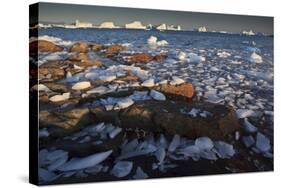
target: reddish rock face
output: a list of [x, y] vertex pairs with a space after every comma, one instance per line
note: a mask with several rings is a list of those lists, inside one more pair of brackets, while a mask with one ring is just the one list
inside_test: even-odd
[[48, 75], [52, 75], [52, 79], [56, 80], [64, 78], [65, 74], [65, 71], [63, 69], [57, 68], [51, 68], [53, 67], [45, 68], [41, 68], [40, 66], [39, 71], [39, 78], [41, 78]]
[[162, 92], [174, 95], [182, 96], [188, 98], [192, 98], [194, 94], [194, 89], [192, 84], [190, 83], [184, 83], [184, 84], [176, 86], [174, 85], [170, 85], [168, 84], [162, 85], [160, 89]]
[[89, 45], [87, 43], [83, 42], [79, 42], [75, 43], [70, 49], [70, 52], [74, 52], [87, 53], [89, 50]]
[[41, 52], [58, 52], [63, 51], [63, 47], [57, 45], [51, 42], [44, 40], [37, 40], [33, 41], [29, 43], [29, 47], [30, 53], [37, 53], [38, 51]]
[[153, 56], [150, 55], [145, 53], [137, 53], [139, 54], [134, 54], [130, 56], [128, 56], [127, 62], [131, 64], [136, 63], [145, 63], [149, 62], [153, 60]]
[[111, 45], [106, 48], [106, 57], [111, 57], [118, 54], [119, 53], [121, 53], [119, 52], [125, 49], [125, 48], [124, 46], [117, 44], [113, 45]]

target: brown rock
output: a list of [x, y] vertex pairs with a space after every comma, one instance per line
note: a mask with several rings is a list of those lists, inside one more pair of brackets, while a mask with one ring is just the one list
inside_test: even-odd
[[63, 51], [63, 47], [57, 45], [51, 42], [44, 40], [37, 40], [33, 41], [29, 43], [29, 47], [30, 53], [37, 53], [38, 51], [41, 52], [56, 52]]
[[83, 42], [78, 42], [74, 44], [73, 45], [70, 49], [70, 52], [76, 52], [87, 53], [89, 49], [89, 45], [87, 43]]
[[[234, 110], [230, 107], [222, 105], [209, 103], [192, 103], [164, 101], [146, 101], [141, 104], [135, 104], [125, 109], [118, 111], [105, 111], [102, 106], [91, 110], [99, 121], [109, 121], [123, 128], [142, 129], [147, 132], [154, 132], [168, 134], [172, 135], [177, 134], [193, 139], [201, 136], [205, 136], [216, 139], [222, 139], [227, 135], [239, 129], [239, 123]], [[207, 111], [212, 114], [204, 118], [200, 116], [193, 117], [187, 113], [193, 108], [199, 109], [202, 111]]]
[[188, 98], [192, 98], [194, 94], [194, 89], [192, 84], [190, 83], [185, 83], [183, 84], [175, 86], [177, 85], [171, 85], [167, 84], [161, 85], [160, 90], [161, 91], [165, 93], [171, 94], [177, 96], [182, 96]]
[[117, 44], [113, 44], [115, 45], [111, 45], [106, 48], [106, 52], [105, 52], [107, 57], [111, 57], [118, 54], [119, 53], [121, 53], [119, 52], [125, 49], [125, 48], [124, 46]]
[[93, 122], [93, 117], [89, 112], [88, 108], [74, 108], [76, 109], [50, 110], [44, 110], [39, 112], [39, 122], [40, 128], [43, 127], [48, 127], [51, 131], [53, 136], [62, 136], [68, 133], [74, 132], [75, 131]]
[[91, 44], [90, 46], [91, 50], [95, 52], [99, 51], [106, 48], [104, 47], [106, 46], [104, 46], [100, 44]]
[[164, 61], [165, 58], [166, 60], [167, 56], [168, 55], [162, 54], [158, 54], [153, 57], [153, 61]]
[[65, 84], [61, 83], [52, 82], [50, 83], [44, 83], [45, 87], [46, 86], [51, 90], [55, 92], [61, 93], [65, 93], [68, 92], [68, 88]]
[[151, 55], [144, 53], [137, 53], [139, 54], [134, 54], [127, 57], [127, 62], [131, 64], [136, 63], [147, 63], [153, 60], [153, 57]]
[[51, 75], [51, 78], [54, 80], [56, 80], [64, 78], [65, 74], [65, 71], [63, 69], [57, 68], [51, 68], [53, 67], [46, 68], [40, 67], [39, 70], [39, 78], [42, 78], [48, 75]]
[[89, 58], [87, 53], [78, 53], [71, 55], [69, 58], [69, 60], [73, 61], [77, 61], [88, 60]]

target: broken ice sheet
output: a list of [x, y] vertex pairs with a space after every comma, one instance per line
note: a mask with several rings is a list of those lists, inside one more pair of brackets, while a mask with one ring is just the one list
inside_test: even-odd
[[111, 171], [111, 174], [115, 176], [120, 178], [123, 177], [127, 176], [131, 171], [133, 167], [133, 163], [129, 161], [120, 161], [116, 163]]
[[235, 151], [232, 145], [224, 142], [222, 141], [219, 141], [215, 142], [215, 150], [217, 154], [219, 157], [225, 159], [223, 158], [228, 158], [232, 157], [235, 153]]

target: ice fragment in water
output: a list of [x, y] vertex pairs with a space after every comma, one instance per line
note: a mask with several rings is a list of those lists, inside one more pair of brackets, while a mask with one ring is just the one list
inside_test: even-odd
[[155, 79], [150, 78], [152, 79], [149, 79], [145, 81], [141, 84], [141, 86], [146, 87], [153, 87], [155, 85], [154, 80]]
[[161, 101], [165, 101], [166, 99], [165, 95], [160, 92], [159, 92], [155, 90], [151, 90], [150, 93], [150, 95], [153, 99]]
[[52, 96], [49, 100], [53, 102], [59, 102], [63, 101], [68, 100], [70, 96], [70, 92], [66, 93], [61, 94], [63, 95], [58, 95]]
[[169, 153], [170, 152], [174, 152], [180, 144], [180, 136], [176, 134], [176, 136], [175, 134], [168, 148]]
[[235, 151], [232, 145], [229, 144], [222, 141], [219, 141], [215, 142], [215, 148], [217, 153], [220, 158], [228, 158], [232, 157], [235, 153]]
[[258, 64], [263, 62], [263, 60], [261, 56], [254, 52], [253, 52], [250, 57], [250, 61], [253, 63], [258, 63]]
[[149, 177], [142, 169], [141, 167], [138, 167], [136, 171], [136, 174], [132, 177], [135, 179], [145, 179]]
[[111, 174], [115, 176], [120, 178], [123, 177], [127, 176], [131, 171], [133, 167], [133, 163], [128, 161], [120, 161], [116, 163], [111, 171]]
[[214, 146], [214, 144], [210, 138], [206, 137], [199, 137], [201, 138], [197, 138], [195, 141], [195, 146], [196, 146], [201, 150], [211, 150]]
[[247, 118], [244, 119], [244, 124], [243, 129], [248, 133], [253, 133], [257, 132], [258, 128], [257, 130], [257, 127], [256, 127], [249, 122]]
[[91, 83], [88, 81], [81, 81], [83, 82], [79, 82], [73, 85], [72, 88], [74, 90], [81, 90], [86, 89], [90, 87], [91, 87]]
[[264, 135], [263, 134], [258, 132], [256, 136], [256, 148], [260, 151], [264, 153], [270, 150], [271, 148], [270, 144], [270, 140]]
[[252, 146], [255, 142], [254, 138], [251, 136], [244, 136], [243, 135], [242, 140], [246, 147], [248, 147]]

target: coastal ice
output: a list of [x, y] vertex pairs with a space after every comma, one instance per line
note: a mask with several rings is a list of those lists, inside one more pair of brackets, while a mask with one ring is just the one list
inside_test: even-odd
[[185, 52], [180, 52], [178, 55], [178, 59], [182, 61], [186, 59], [187, 56]]
[[81, 81], [83, 82], [79, 82], [73, 85], [72, 88], [74, 90], [81, 90], [86, 89], [90, 87], [91, 87], [91, 83], [88, 81]]
[[255, 142], [254, 138], [251, 136], [244, 136], [241, 138], [246, 147], [248, 147], [252, 146]]
[[197, 55], [198, 54], [192, 53], [188, 53], [187, 56], [187, 61], [191, 63], [198, 63], [202, 61], [205, 61], [205, 58], [202, 57]]
[[180, 144], [180, 136], [176, 134], [176, 136], [175, 134], [168, 148], [169, 153], [170, 152], [174, 152]]
[[199, 137], [201, 138], [197, 138], [195, 141], [195, 146], [199, 148], [201, 150], [209, 150], [213, 148], [214, 146], [214, 144], [210, 138], [206, 137]]
[[137, 167], [136, 174], [132, 177], [135, 179], [145, 179], [149, 177], [142, 169], [141, 167]]
[[58, 102], [68, 100], [70, 97], [70, 92], [66, 93], [61, 94], [63, 95], [58, 95], [52, 96], [49, 100], [53, 102]]
[[147, 43], [152, 46], [156, 46], [154, 45], [159, 46], [163, 46], [168, 45], [168, 42], [166, 40], [156, 41], [158, 40], [157, 37], [153, 36], [151, 36], [147, 39]]
[[166, 99], [165, 95], [160, 92], [159, 92], [155, 90], [151, 90], [150, 93], [150, 95], [153, 99], [161, 101], [165, 101]]
[[244, 124], [243, 128], [246, 132], [250, 133], [254, 133], [257, 132], [258, 128], [257, 130], [257, 127], [256, 127], [252, 124], [249, 122], [247, 118], [244, 119]]
[[236, 112], [238, 118], [241, 119], [253, 116], [255, 115], [255, 112], [253, 110], [243, 109], [238, 109]]
[[83, 169], [87, 168], [92, 167], [102, 162], [110, 156], [112, 152], [112, 150], [109, 150], [109, 151], [98, 153], [82, 158], [76, 158], [69, 161], [67, 163], [60, 167], [59, 168], [60, 171], [67, 171]]
[[111, 174], [115, 176], [120, 178], [123, 177], [127, 176], [131, 171], [133, 167], [133, 163], [129, 161], [120, 161], [116, 163], [111, 171]]
[[127, 98], [122, 99], [118, 101], [114, 109], [123, 109], [128, 107], [134, 104], [134, 102], [131, 98], [127, 97]]
[[172, 85], [179, 85], [184, 83], [186, 82], [182, 79], [176, 76], [173, 76], [172, 79], [169, 84]]
[[222, 141], [219, 141], [215, 142], [215, 148], [217, 153], [220, 158], [228, 158], [232, 157], [235, 153], [235, 151], [232, 145], [229, 144]]

